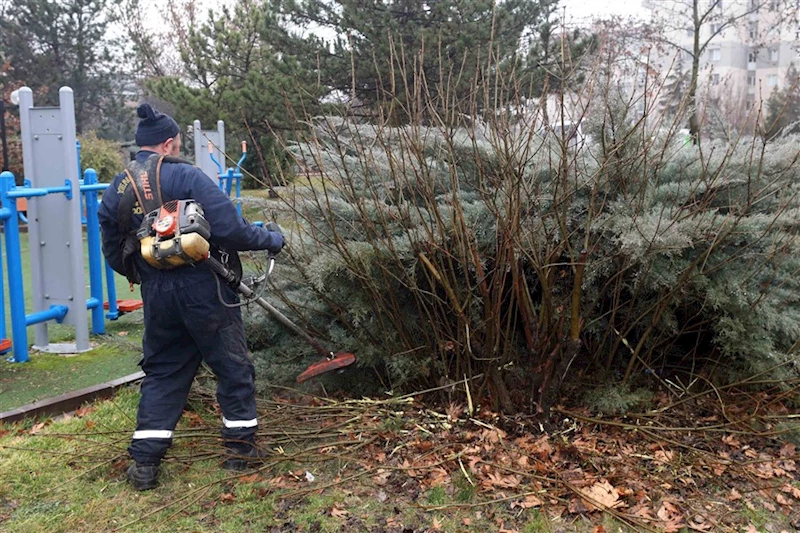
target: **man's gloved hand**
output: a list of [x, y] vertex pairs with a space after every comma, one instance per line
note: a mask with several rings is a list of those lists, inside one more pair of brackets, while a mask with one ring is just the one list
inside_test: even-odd
[[272, 234], [273, 245], [267, 249], [270, 254], [276, 255], [281, 252], [285, 242], [281, 229], [275, 222], [270, 222], [263, 227]]

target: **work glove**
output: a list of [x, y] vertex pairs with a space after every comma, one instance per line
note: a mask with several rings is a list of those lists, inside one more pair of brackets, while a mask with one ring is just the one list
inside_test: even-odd
[[281, 252], [285, 242], [281, 229], [275, 222], [270, 222], [263, 227], [272, 234], [273, 245], [268, 248], [268, 252], [272, 255], [276, 255]]

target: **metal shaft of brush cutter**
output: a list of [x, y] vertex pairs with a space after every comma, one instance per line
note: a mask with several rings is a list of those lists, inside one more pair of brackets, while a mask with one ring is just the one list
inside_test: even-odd
[[[327, 359], [333, 359], [336, 354], [326, 349], [316, 340], [301, 328], [285, 316], [280, 311], [254, 292], [248, 285], [240, 282], [237, 289], [245, 298], [252, 301], [264, 309], [274, 318], [283, 325], [308, 342], [319, 354]], [[209, 257], [205, 262], [209, 264], [213, 271], [229, 284], [233, 284], [236, 280], [235, 275], [214, 257]], [[274, 258], [270, 258], [271, 264], [274, 262]]]

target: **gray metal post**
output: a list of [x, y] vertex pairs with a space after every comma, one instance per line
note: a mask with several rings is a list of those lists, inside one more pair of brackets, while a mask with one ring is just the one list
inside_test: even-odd
[[219, 170], [216, 164], [212, 160], [209, 154], [208, 147], [209, 142], [213, 144], [212, 152], [213, 156], [221, 164], [223, 173], [228, 165], [225, 158], [225, 138], [224, 121], [220, 120], [217, 124], [217, 130], [202, 130], [201, 122], [198, 120], [193, 121], [193, 129], [195, 156], [195, 165], [198, 167], [216, 183], [218, 179]]
[[74, 325], [76, 343], [72, 345], [49, 345], [46, 321], [35, 326], [35, 348], [43, 351], [64, 352], [80, 352], [89, 350], [88, 319], [80, 205], [79, 175], [77, 161], [73, 90], [66, 87], [59, 90], [60, 107], [34, 107], [31, 89], [20, 89], [21, 134], [25, 175], [36, 188], [64, 187], [65, 180], [69, 180], [72, 197], [69, 201], [63, 193], [54, 193], [31, 199], [28, 205], [28, 217], [32, 280], [32, 298], [35, 312], [48, 310], [51, 305], [62, 305], [69, 308], [63, 323]]
[[[80, 173], [76, 148], [77, 143], [73, 89], [63, 86], [58, 93], [62, 114], [63, 140], [62, 147], [66, 168], [65, 177], [70, 180], [72, 189], [72, 200], [65, 202], [65, 197], [56, 198], [61, 201], [62, 213], [67, 216], [61, 219], [67, 221], [70, 240], [66, 244], [70, 254], [70, 264], [72, 268], [68, 278], [63, 281], [73, 287], [69, 299], [69, 312], [65, 321], [75, 326], [76, 349], [79, 353], [90, 349], [89, 341], [86, 281], [86, 273], [84, 261], [80, 182]], [[51, 272], [60, 270], [58, 269], [47, 269]], [[53, 282], [59, 283], [58, 279]]]
[[201, 122], [199, 120], [195, 120], [192, 125], [193, 139], [194, 148], [195, 154], [195, 165], [203, 169], [202, 164], [202, 155], [201, 150], [204, 148], [205, 144], [203, 141], [202, 134]]
[[[28, 201], [27, 213], [28, 219], [28, 233], [31, 274], [31, 291], [34, 309], [39, 310], [44, 309], [43, 278], [40, 248], [47, 244], [40, 238], [40, 227], [39, 220], [40, 204], [38, 200]], [[32, 133], [31, 114], [33, 107], [33, 94], [31, 88], [24, 87], [19, 90], [19, 103], [20, 123], [24, 176], [33, 182], [37, 170], [34, 158], [34, 137]], [[42, 324], [35, 327], [35, 335], [34, 344], [38, 346], [49, 344], [46, 325]]]
[[228, 166], [233, 166], [228, 164], [225, 154], [226, 150], [226, 146], [225, 129], [224, 121], [218, 120], [217, 124], [218, 142], [220, 153], [219, 155], [220, 157], [219, 161], [222, 166], [224, 173]]

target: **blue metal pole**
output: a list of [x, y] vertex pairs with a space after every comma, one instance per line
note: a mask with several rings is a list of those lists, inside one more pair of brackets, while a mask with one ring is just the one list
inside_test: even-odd
[[3, 172], [0, 176], [0, 199], [4, 208], [9, 209], [9, 217], [4, 224], [9, 290], [10, 310], [12, 325], [12, 346], [14, 354], [13, 362], [25, 362], [29, 360], [28, 353], [27, 330], [24, 302], [24, 293], [18, 218], [16, 203], [16, 198], [8, 195], [15, 187], [15, 178], [11, 172]]
[[[0, 339], [6, 339], [5, 300], [4, 285], [2, 261], [0, 260], [0, 315], [2, 315], [2, 319], [0, 319]], [[6, 221], [10, 215], [10, 211], [6, 208], [0, 208], [0, 221]], [[0, 258], [2, 257], [2, 246], [0, 246]]]
[[109, 308], [106, 317], [111, 320], [116, 320], [120, 317], [117, 305], [116, 287], [115, 285], [114, 272], [110, 265], [105, 260], [106, 280]]
[[226, 172], [224, 180], [225, 184], [224, 192], [229, 196], [230, 196], [232, 190], [233, 170], [232, 168], [228, 168]]
[[233, 175], [236, 182], [236, 202], [237, 212], [240, 217], [242, 213], [241, 198], [241, 181], [242, 177], [241, 168], [242, 163], [245, 161], [247, 154], [247, 145], [245, 141], [242, 141], [242, 155], [237, 163], [235, 171]]
[[[224, 191], [224, 182], [223, 169], [222, 165], [214, 156], [213, 150], [213, 146], [211, 142], [209, 142], [208, 147], [209, 152], [209, 156], [211, 160], [217, 167], [218, 171], [218, 175], [219, 185], [220, 189]], [[224, 150], [224, 146], [222, 149]]]
[[236, 206], [238, 215], [241, 217], [242, 213], [241, 192], [241, 183], [242, 173], [238, 172], [234, 174], [234, 178], [236, 181]]
[[61, 305], [51, 305], [49, 309], [44, 311], [40, 311], [25, 315], [25, 324], [28, 326], [44, 322], [55, 319], [58, 323], [61, 323], [69, 310], [68, 307]]
[[[85, 196], [86, 216], [86, 229], [88, 252], [90, 287], [90, 296], [97, 301], [102, 301], [103, 296], [102, 275], [102, 255], [100, 237], [100, 231], [98, 215], [98, 194], [96, 190], [86, 187], [97, 184], [97, 172], [89, 167], [84, 174], [84, 192], [81, 196]], [[101, 306], [92, 308], [92, 334], [105, 334], [103, 310]]]
[[[80, 141], [76, 141], [77, 161], [78, 172], [78, 176], [84, 175], [81, 166], [81, 145]], [[85, 209], [86, 207], [84, 203], [84, 199], [81, 197], [81, 224], [86, 224], [87, 223], [85, 214], [86, 210]]]

